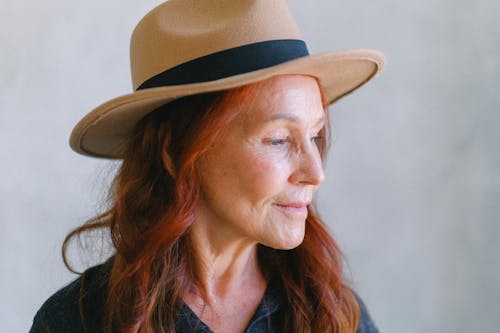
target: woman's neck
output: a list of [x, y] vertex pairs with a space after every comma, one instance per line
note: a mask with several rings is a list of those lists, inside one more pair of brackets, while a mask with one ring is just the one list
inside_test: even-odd
[[190, 242], [192, 246], [195, 269], [198, 286], [202, 291], [206, 303], [218, 302], [222, 301], [241, 288], [264, 286], [264, 290], [266, 284], [259, 267], [257, 255], [257, 244], [243, 239], [231, 238], [220, 234], [216, 235], [210, 230], [199, 225], [192, 227], [190, 234]]
[[190, 230], [190, 241], [194, 260], [197, 288], [188, 291], [182, 296], [184, 301], [199, 318], [215, 332], [225, 333], [243, 332], [254, 314], [264, 295], [267, 284], [259, 268], [257, 254], [257, 244], [242, 240], [227, 238], [223, 242], [213, 240], [220, 239], [220, 235], [214, 235], [198, 225]]

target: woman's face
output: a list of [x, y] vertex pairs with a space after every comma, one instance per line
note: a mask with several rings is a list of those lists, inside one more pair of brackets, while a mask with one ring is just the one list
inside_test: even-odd
[[201, 178], [201, 193], [197, 208], [197, 217], [194, 223], [203, 223], [212, 233], [212, 240], [218, 242], [228, 242], [232, 240], [242, 240], [261, 244], [278, 249], [290, 249], [300, 245], [304, 236], [307, 207], [324, 178], [321, 158], [317, 146], [318, 134], [325, 125], [325, 116], [320, 93], [316, 80], [306, 76], [278, 76], [246, 88], [251, 89], [251, 93], [238, 101], [229, 102], [225, 107], [237, 109], [238, 114], [221, 139], [200, 160], [198, 166]]

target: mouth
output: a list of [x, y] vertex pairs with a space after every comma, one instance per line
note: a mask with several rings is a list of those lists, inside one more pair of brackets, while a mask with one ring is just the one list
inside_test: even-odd
[[274, 206], [278, 208], [281, 211], [289, 215], [305, 217], [307, 217], [308, 212], [307, 211], [308, 202], [291, 202], [289, 203], [275, 203]]

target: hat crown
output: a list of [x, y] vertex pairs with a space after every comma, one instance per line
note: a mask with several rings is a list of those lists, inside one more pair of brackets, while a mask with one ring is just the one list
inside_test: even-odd
[[301, 39], [300, 31], [284, 0], [170, 0], [153, 9], [138, 23], [132, 35], [130, 49], [132, 80], [134, 91], [147, 80], [160, 73], [187, 62], [210, 54], [244, 45], [270, 40], [289, 39]]

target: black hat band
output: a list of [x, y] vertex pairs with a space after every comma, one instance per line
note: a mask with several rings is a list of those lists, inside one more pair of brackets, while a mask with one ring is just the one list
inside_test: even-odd
[[198, 58], [189, 61], [174, 67], [154, 76], [140, 85], [136, 90], [159, 87], [205, 82], [250, 72], [265, 68], [271, 67], [285, 62], [309, 55], [305, 42], [301, 40], [288, 39], [286, 40], [273, 40], [249, 44], [221, 51]]

